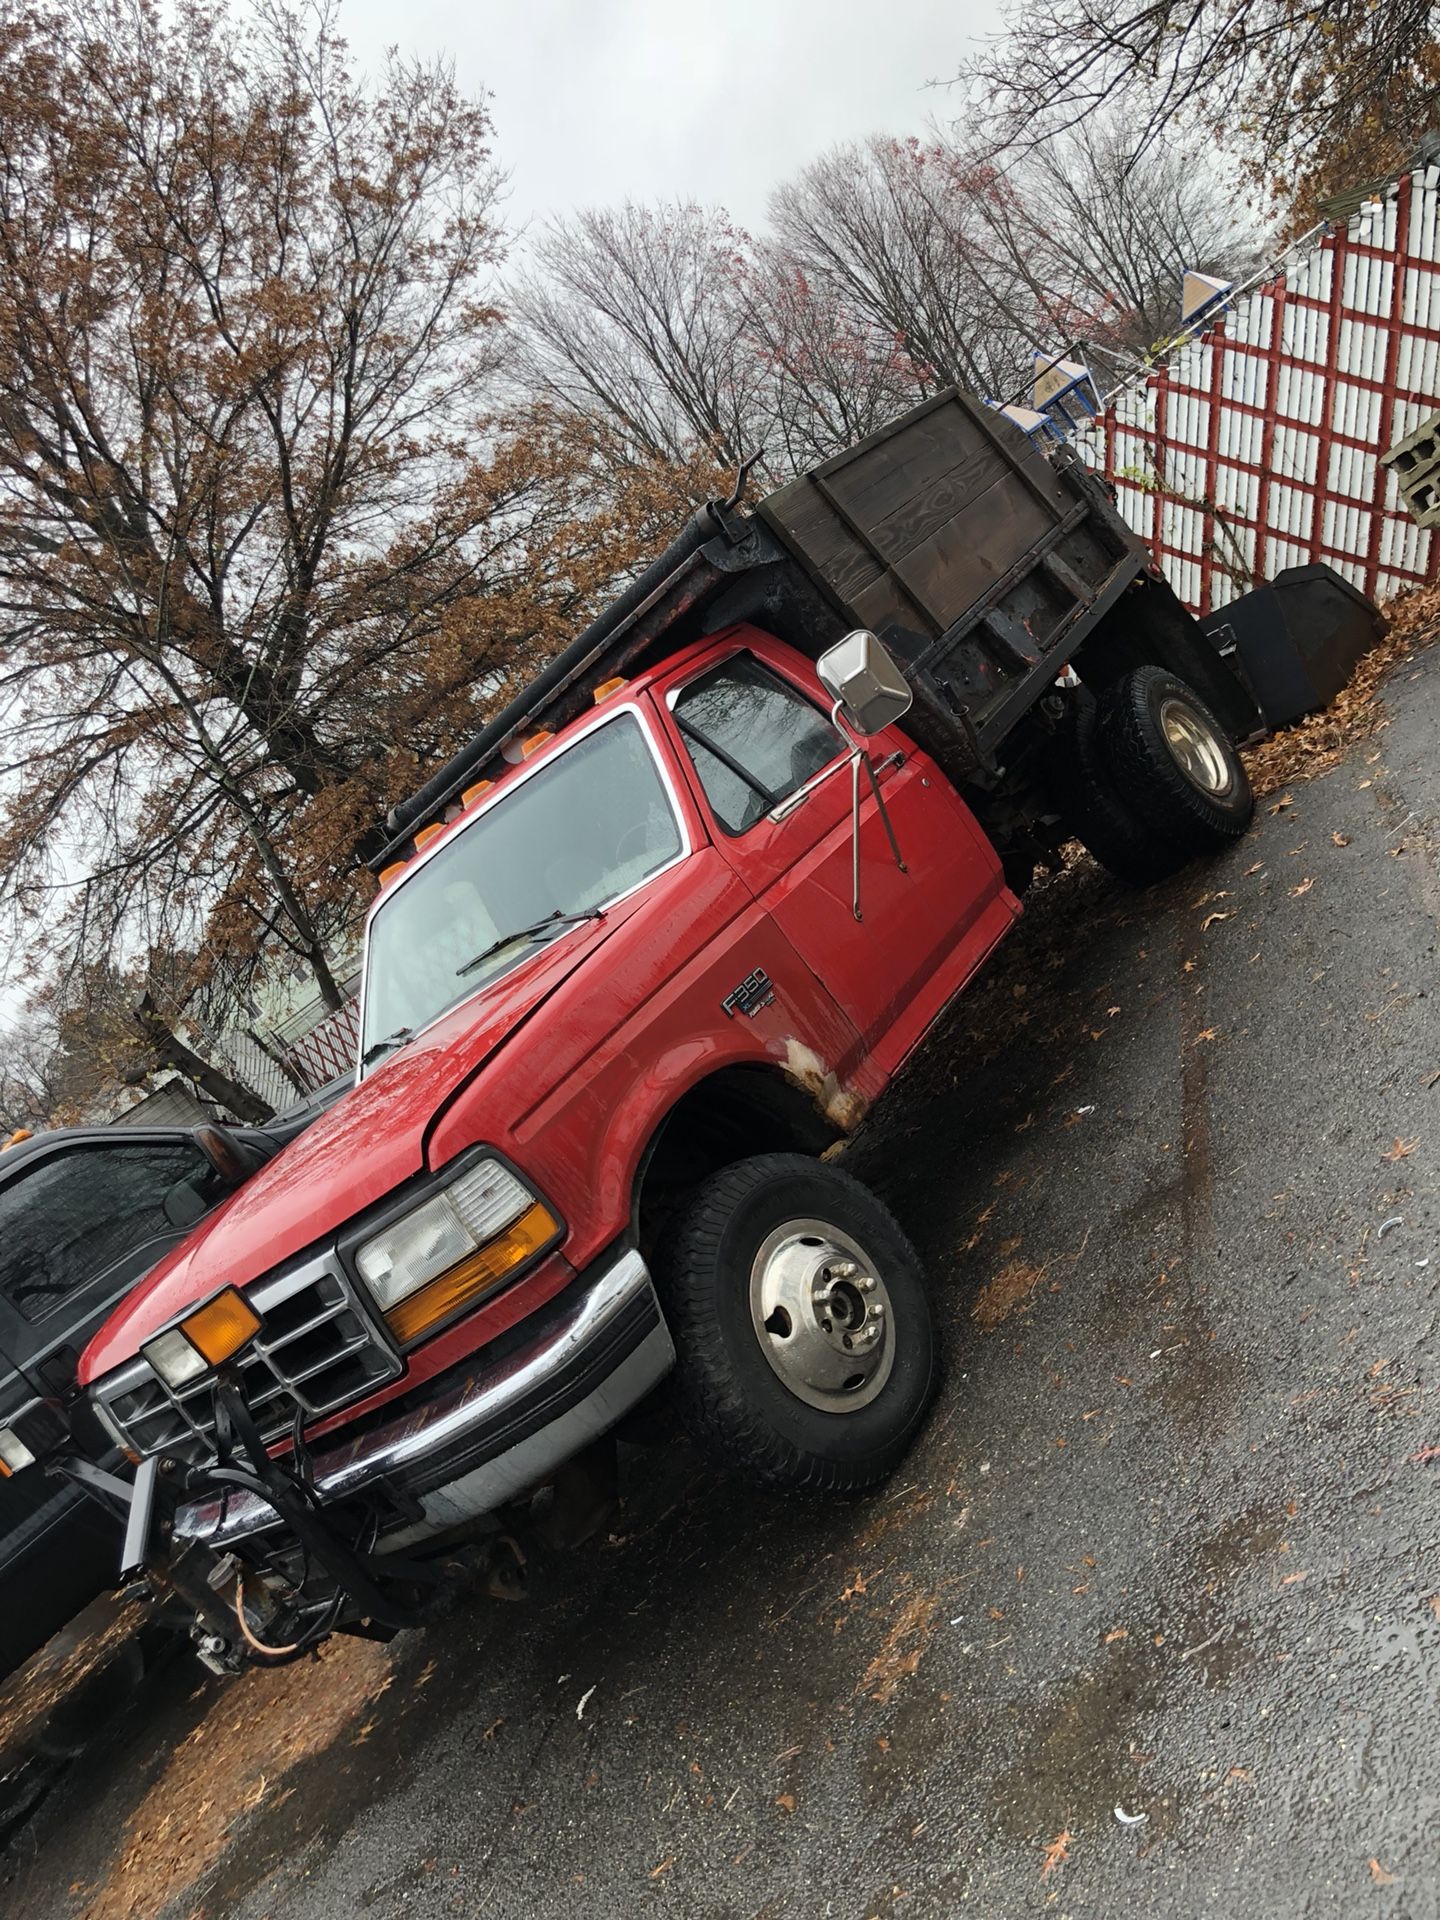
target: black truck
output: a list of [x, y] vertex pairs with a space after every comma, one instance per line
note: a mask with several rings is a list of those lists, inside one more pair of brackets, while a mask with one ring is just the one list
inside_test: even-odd
[[[262, 1128], [127, 1128], [110, 1126], [54, 1129], [20, 1140], [0, 1153], [0, 1424], [36, 1399], [65, 1406], [79, 1446], [99, 1466], [117, 1465], [119, 1456], [75, 1387], [76, 1362], [88, 1339], [125, 1295], [207, 1212], [349, 1088], [348, 1075]], [[72, 1480], [16, 1471], [21, 1463], [0, 1461], [0, 1680], [15, 1670], [98, 1594], [115, 1584], [120, 1537], [118, 1522]]]

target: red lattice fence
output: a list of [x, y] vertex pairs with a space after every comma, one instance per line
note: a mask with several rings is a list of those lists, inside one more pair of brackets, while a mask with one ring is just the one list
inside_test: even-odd
[[1440, 558], [1429, 532], [1414, 525], [1380, 456], [1440, 407], [1440, 167], [1403, 176], [1378, 200], [1292, 257], [1141, 382], [1110, 397], [1098, 421], [1076, 444], [1115, 486], [1120, 511], [1152, 548], [1183, 600], [1202, 613], [1285, 567], [1326, 560], [1376, 599], [1432, 578]]

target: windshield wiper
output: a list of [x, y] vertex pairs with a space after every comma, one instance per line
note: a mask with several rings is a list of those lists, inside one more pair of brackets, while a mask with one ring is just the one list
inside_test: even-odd
[[413, 1029], [408, 1026], [402, 1026], [388, 1035], [378, 1039], [369, 1046], [361, 1056], [360, 1064], [362, 1068], [370, 1064], [382, 1055], [398, 1048], [411, 1036]]
[[598, 907], [569, 912], [557, 910], [537, 921], [500, 937], [475, 956], [456, 969], [457, 977], [463, 977], [481, 966], [485, 961], [520, 940], [535, 939], [550, 930], [585, 921], [604, 919], [604, 911]]

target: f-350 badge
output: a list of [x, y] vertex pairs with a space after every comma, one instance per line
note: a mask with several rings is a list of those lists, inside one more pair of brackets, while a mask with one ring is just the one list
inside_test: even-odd
[[727, 1017], [734, 1017], [737, 1012], [752, 1017], [762, 1009], [774, 1003], [776, 996], [774, 985], [764, 968], [756, 968], [729, 994], [720, 1002]]

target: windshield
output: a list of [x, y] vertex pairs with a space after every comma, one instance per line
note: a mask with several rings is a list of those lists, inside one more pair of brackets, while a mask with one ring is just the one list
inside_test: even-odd
[[514, 964], [573, 922], [560, 917], [601, 909], [676, 858], [684, 850], [680, 829], [650, 743], [636, 715], [627, 712], [616, 716], [534, 771], [400, 883], [371, 919], [367, 942], [362, 1057], [377, 1041], [419, 1027]]

